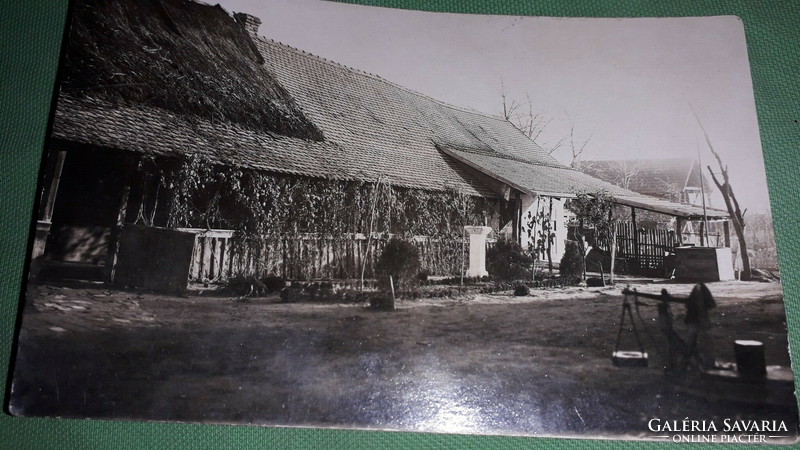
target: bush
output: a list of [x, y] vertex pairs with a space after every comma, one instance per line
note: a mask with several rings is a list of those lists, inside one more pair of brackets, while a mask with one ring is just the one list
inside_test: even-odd
[[389, 295], [377, 295], [370, 298], [369, 303], [371, 308], [376, 310], [383, 311], [395, 311], [395, 303]]
[[281, 301], [285, 303], [294, 303], [299, 301], [301, 296], [301, 291], [302, 290], [290, 287], [286, 287], [281, 291], [280, 296]]
[[517, 296], [526, 296], [530, 295], [531, 290], [530, 289], [527, 285], [517, 285], [514, 290], [514, 295]]
[[509, 281], [530, 278], [530, 272], [534, 259], [520, 248], [519, 244], [512, 242], [499, 239], [495, 246], [487, 251], [487, 270], [493, 279]]
[[420, 262], [418, 249], [410, 242], [394, 238], [391, 238], [386, 245], [378, 261], [376, 268], [376, 273], [379, 288], [384, 291], [389, 291], [389, 276], [392, 276], [394, 286], [395, 294], [411, 292], [419, 283]]
[[227, 283], [223, 291], [228, 294], [231, 295], [247, 297], [259, 297], [268, 294], [269, 290], [265, 284], [254, 276], [241, 273], [238, 273], [228, 279]]
[[261, 280], [262, 282], [270, 292], [276, 292], [281, 290], [287, 285], [284, 279], [278, 276], [273, 275], [269, 275]]
[[562, 278], [570, 277], [580, 279], [583, 277], [584, 267], [584, 261], [581, 249], [580, 242], [568, 240], [566, 242], [565, 251], [560, 263], [560, 274]]

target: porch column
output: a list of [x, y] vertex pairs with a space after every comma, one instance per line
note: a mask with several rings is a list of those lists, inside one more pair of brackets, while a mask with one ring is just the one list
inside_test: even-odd
[[481, 226], [464, 226], [465, 230], [469, 233], [470, 242], [469, 255], [469, 267], [466, 273], [466, 277], [480, 277], [488, 275], [486, 268], [486, 237], [492, 231], [491, 227]]
[[725, 247], [731, 247], [731, 243], [730, 224], [730, 220], [728, 219], [723, 222], [724, 230], [724, 237]]
[[512, 219], [512, 238], [514, 242], [521, 245], [522, 235], [521, 237], [522, 217], [522, 201], [521, 196], [518, 191], [513, 201], [514, 205], [514, 211]]
[[53, 166], [53, 171], [52, 178], [48, 187], [43, 191], [38, 218], [36, 225], [36, 231], [32, 254], [32, 260], [44, 254], [46, 244], [52, 223], [51, 222], [62, 171], [67, 151], [59, 150], [55, 152], [55, 161]]
[[683, 236], [682, 231], [683, 225], [683, 221], [681, 217], [676, 217], [676, 238], [678, 242], [677, 246], [682, 246], [683, 244]]

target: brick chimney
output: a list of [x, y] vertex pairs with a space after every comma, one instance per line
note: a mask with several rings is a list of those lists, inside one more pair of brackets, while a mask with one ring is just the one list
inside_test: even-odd
[[261, 20], [257, 17], [244, 13], [235, 13], [234, 16], [235, 21], [241, 25], [247, 32], [253, 34], [257, 34], [259, 28], [261, 24]]

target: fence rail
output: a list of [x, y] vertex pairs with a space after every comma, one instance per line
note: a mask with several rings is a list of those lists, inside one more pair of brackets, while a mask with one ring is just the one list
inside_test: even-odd
[[[363, 265], [365, 277], [373, 277], [377, 261], [387, 241], [384, 236], [375, 235], [371, 239], [361, 233], [337, 237], [325, 237], [313, 234], [307, 234], [291, 237], [274, 237], [250, 238], [238, 236], [231, 230], [180, 229], [195, 233], [196, 237], [190, 273], [190, 281], [224, 281], [237, 274], [258, 276], [275, 275], [288, 279], [304, 280], [315, 279], [351, 279], [360, 277]], [[420, 251], [421, 268], [432, 275], [457, 275], [468, 261], [465, 239], [453, 239], [417, 237], [411, 240]]]

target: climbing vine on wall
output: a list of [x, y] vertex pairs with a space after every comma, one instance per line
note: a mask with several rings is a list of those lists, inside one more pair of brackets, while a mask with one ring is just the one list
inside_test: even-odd
[[166, 210], [166, 227], [233, 228], [249, 236], [283, 236], [301, 233], [315, 233], [325, 236], [334, 236], [350, 233], [390, 233], [404, 237], [423, 235], [433, 237], [457, 237], [462, 235], [464, 225], [484, 224], [487, 217], [497, 214], [498, 208], [495, 201], [467, 195], [454, 189], [431, 191], [394, 186], [378, 180], [335, 180], [272, 174], [217, 165], [202, 156], [192, 155], [165, 165], [163, 161], [143, 161], [140, 167], [143, 172], [158, 173]]

